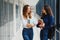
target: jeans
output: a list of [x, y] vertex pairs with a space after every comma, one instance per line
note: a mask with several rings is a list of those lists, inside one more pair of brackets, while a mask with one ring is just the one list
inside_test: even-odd
[[24, 40], [33, 40], [33, 28], [24, 28], [22, 33], [23, 37]]
[[42, 31], [41, 29], [40, 35], [40, 39], [43, 40], [48, 40], [48, 30], [47, 29], [43, 29]]

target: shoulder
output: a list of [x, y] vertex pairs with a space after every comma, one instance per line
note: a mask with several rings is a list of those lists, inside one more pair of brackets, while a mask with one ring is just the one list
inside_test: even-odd
[[54, 18], [54, 16], [49, 16], [50, 18]]

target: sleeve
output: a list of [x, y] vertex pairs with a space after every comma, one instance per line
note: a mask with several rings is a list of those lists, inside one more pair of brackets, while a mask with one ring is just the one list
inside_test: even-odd
[[22, 27], [28, 27], [26, 26], [27, 22], [22, 21]]
[[55, 21], [53, 16], [50, 16], [50, 20], [49, 25], [51, 28], [54, 24], [54, 20]]
[[21, 23], [22, 21], [22, 28], [26, 27], [27, 22], [24, 22], [24, 21], [23, 17]]
[[39, 27], [38, 23], [36, 26]]

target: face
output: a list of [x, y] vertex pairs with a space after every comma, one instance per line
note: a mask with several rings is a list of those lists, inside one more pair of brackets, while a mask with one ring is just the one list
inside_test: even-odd
[[27, 17], [30, 16], [31, 16], [31, 9], [29, 5], [25, 5], [23, 8], [23, 15]]
[[31, 7], [29, 6], [27, 10], [27, 13], [30, 13], [31, 11]]
[[47, 14], [44, 8], [42, 10], [42, 14], [45, 15]]

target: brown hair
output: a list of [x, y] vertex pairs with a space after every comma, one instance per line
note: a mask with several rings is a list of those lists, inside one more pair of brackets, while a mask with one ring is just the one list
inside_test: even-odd
[[[27, 18], [26, 14], [28, 9], [29, 5], [25, 5], [23, 8], [23, 16], [25, 16]], [[29, 18], [31, 18], [31, 10], [29, 14], [28, 12]]]
[[48, 15], [53, 16], [53, 13], [51, 7], [49, 5], [45, 4], [44, 7], [45, 10]]

